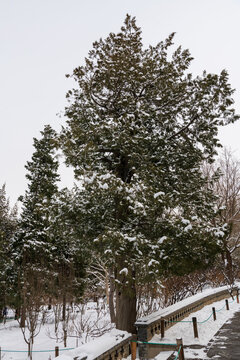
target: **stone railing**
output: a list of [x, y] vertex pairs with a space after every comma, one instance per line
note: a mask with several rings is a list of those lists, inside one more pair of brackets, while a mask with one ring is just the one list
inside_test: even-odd
[[[127, 358], [130, 354], [131, 356], [131, 341], [136, 340], [136, 335], [133, 335], [126, 338], [122, 341], [116, 345], [106, 351], [100, 355], [94, 358], [93, 360], [120, 360], [124, 358]], [[77, 356], [72, 359], [76, 360], [88, 360], [88, 357]]]
[[94, 359], [95, 360], [120, 360], [124, 358], [127, 358], [130, 354], [131, 356], [131, 342], [132, 340], [136, 340], [136, 336], [133, 335], [125, 339], [120, 343], [116, 345], [112, 348], [102, 354]]
[[[162, 349], [159, 347], [149, 345], [143, 343], [149, 342], [154, 335], [161, 333], [161, 326], [164, 326], [163, 332], [167, 329], [174, 325], [175, 321], [180, 321], [186, 317], [191, 313], [199, 310], [205, 306], [214, 302], [230, 297], [229, 291], [226, 287], [224, 290], [220, 290], [208, 295], [204, 295], [198, 294], [192, 298], [188, 298], [176, 304], [156, 312], [148, 316], [138, 320], [135, 324], [137, 331], [137, 337], [138, 341], [143, 342], [138, 344], [139, 350], [139, 355], [140, 359], [150, 359], [157, 355]], [[233, 295], [237, 294], [238, 290], [236, 286], [233, 291]]]

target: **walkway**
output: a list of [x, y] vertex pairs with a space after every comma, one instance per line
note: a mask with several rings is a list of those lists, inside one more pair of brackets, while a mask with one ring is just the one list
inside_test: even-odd
[[[197, 346], [190, 347], [185, 350], [185, 360], [205, 360], [209, 359], [220, 360], [240, 360], [240, 311], [237, 311], [232, 318], [223, 325], [214, 337], [208, 344], [206, 348], [202, 348]], [[172, 355], [169, 359], [175, 359]]]
[[210, 360], [212, 358], [220, 360], [240, 360], [240, 312], [236, 312], [232, 319], [225, 323], [216, 335], [212, 341], [208, 344], [207, 351], [207, 356]]

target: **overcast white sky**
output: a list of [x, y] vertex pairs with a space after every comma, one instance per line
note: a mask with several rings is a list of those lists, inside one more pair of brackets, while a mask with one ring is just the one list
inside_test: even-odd
[[[138, 24], [143, 29], [143, 39], [145, 44], [153, 44], [164, 39], [172, 32], [177, 32], [175, 43], [189, 49], [194, 58], [191, 69], [196, 75], [204, 70], [217, 73], [226, 67], [230, 76], [230, 82], [235, 89], [236, 110], [240, 111], [240, 19], [240, 0], [87, 0], [0, 0], [0, 186], [6, 181], [7, 191], [12, 204], [16, 201], [19, 195], [24, 194], [26, 187], [25, 170], [24, 166], [31, 158], [33, 150], [33, 137], [38, 137], [44, 125], [49, 123], [57, 130], [60, 126], [60, 119], [56, 114], [64, 110], [66, 91], [72, 87], [71, 80], [65, 78], [65, 73], [71, 73], [74, 68], [83, 63], [84, 58], [92, 46], [92, 42], [120, 29], [126, 13], [136, 16]], [[240, 158], [240, 122], [220, 130], [220, 138], [223, 144], [232, 147]], [[72, 183], [71, 171], [64, 171], [63, 185]]]

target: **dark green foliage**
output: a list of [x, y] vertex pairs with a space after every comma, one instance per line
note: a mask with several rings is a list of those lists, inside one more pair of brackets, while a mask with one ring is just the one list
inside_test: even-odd
[[19, 233], [19, 239], [22, 239], [24, 248], [26, 249], [29, 256], [32, 262], [34, 257], [39, 260], [39, 252], [40, 250], [43, 258], [44, 253], [48, 252], [49, 241], [47, 240], [48, 236], [47, 232], [49, 227], [49, 208], [52, 198], [57, 193], [57, 181], [59, 180], [59, 176], [57, 172], [58, 168], [58, 162], [54, 157], [56, 150], [56, 132], [49, 126], [45, 126], [44, 131], [41, 132], [42, 137], [40, 140], [34, 139], [34, 145], [35, 151], [30, 162], [27, 162], [26, 168], [28, 172], [26, 176], [29, 182], [27, 190], [24, 197], [21, 197], [22, 204], [21, 227]]
[[95, 42], [84, 65], [75, 69], [72, 75], [79, 87], [68, 92], [69, 105], [66, 109], [67, 125], [62, 133], [62, 143], [67, 163], [74, 166], [76, 177], [83, 180], [84, 187], [79, 196], [79, 207], [82, 211], [85, 234], [107, 261], [116, 265], [119, 271], [123, 267], [131, 268], [140, 267], [143, 275], [167, 271], [180, 274], [191, 271], [195, 268], [208, 266], [217, 249], [216, 231], [211, 224], [214, 214], [214, 197], [208, 188], [201, 172], [201, 165], [203, 161], [211, 162], [216, 152], [218, 126], [227, 124], [238, 119], [234, 112], [232, 95], [233, 91], [229, 85], [226, 70], [219, 75], [204, 73], [196, 78], [186, 72], [192, 59], [189, 51], [177, 48], [170, 57], [168, 49], [172, 46], [174, 34], [153, 47], [143, 49], [140, 29], [136, 26], [135, 19], [127, 16], [120, 33], [116, 34], [111, 33], [106, 39]]
[[1, 309], [5, 306], [9, 304], [11, 300], [11, 292], [10, 285], [12, 276], [11, 269], [11, 260], [12, 262], [11, 253], [11, 242], [15, 232], [17, 228], [17, 210], [16, 206], [11, 210], [9, 205], [9, 201], [6, 196], [5, 184], [0, 189], [0, 260], [0, 316], [1, 314]]

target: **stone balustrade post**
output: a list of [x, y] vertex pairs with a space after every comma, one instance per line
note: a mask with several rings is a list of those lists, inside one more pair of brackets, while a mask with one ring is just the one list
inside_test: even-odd
[[136, 322], [135, 325], [137, 329], [138, 342], [139, 341], [144, 343], [138, 343], [138, 347], [139, 355], [140, 360], [144, 360], [148, 359], [148, 345], [145, 343], [148, 342], [148, 324], [140, 323]]

